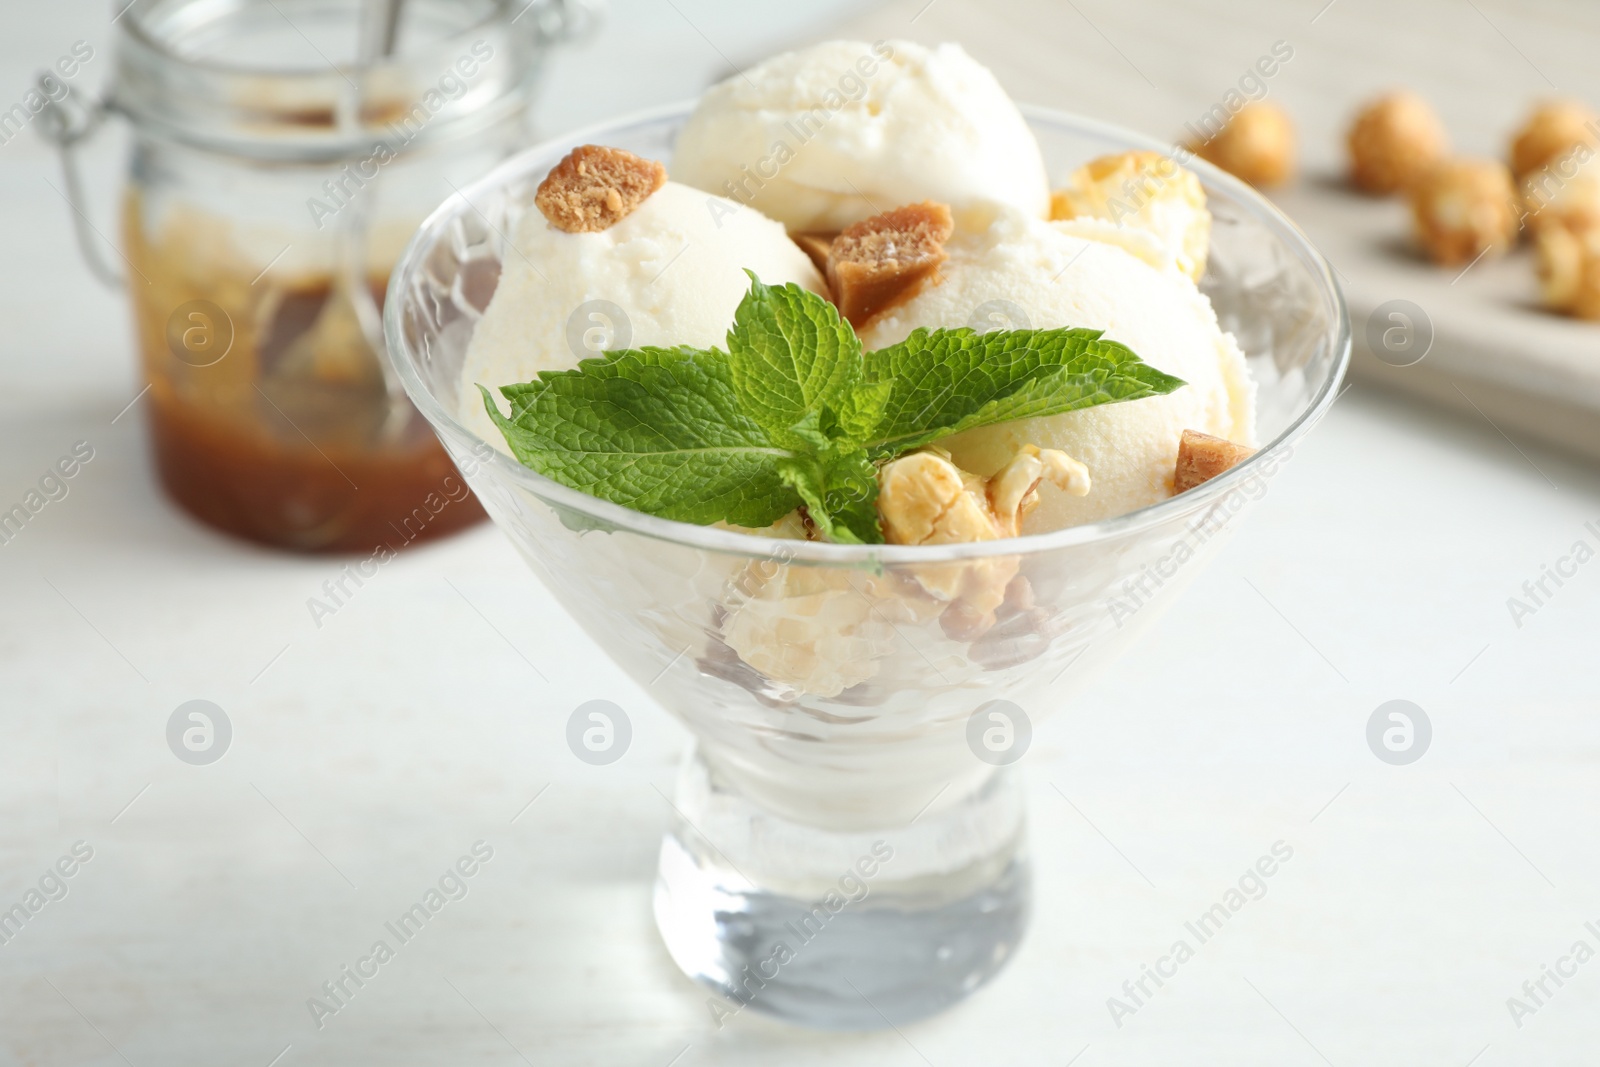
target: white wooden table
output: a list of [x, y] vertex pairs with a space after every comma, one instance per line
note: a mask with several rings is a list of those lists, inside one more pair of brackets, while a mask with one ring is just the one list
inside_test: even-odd
[[[717, 1032], [699, 991], [671, 966], [651, 925], [648, 893], [672, 778], [687, 737], [569, 626], [492, 529], [407, 553], [318, 629], [305, 605], [340, 565], [267, 553], [215, 536], [178, 515], [153, 486], [138, 408], [112, 422], [136, 391], [125, 310], [80, 268], [44, 147], [25, 137], [0, 150], [0, 504], [8, 507], [80, 439], [95, 457], [0, 556], [0, 910], [20, 901], [79, 840], [93, 855], [0, 951], [0, 1065], [542, 1064], [1269, 1065], [1592, 1065], [1600, 1032], [1600, 961], [1586, 962], [1517, 1027], [1506, 1004], [1600, 924], [1600, 563], [1586, 563], [1517, 627], [1506, 604], [1581, 538], [1600, 548], [1600, 472], [1468, 417], [1435, 414], [1358, 385], [1337, 404], [1220, 559], [1138, 650], [1084, 698], [1040, 725], [1028, 757], [1039, 907], [1026, 947], [995, 984], [943, 1018], [867, 1037], [798, 1033], [746, 1012]], [[1059, 105], [1028, 72], [1053, 62], [1076, 77], [1079, 110], [1164, 130], [1279, 36], [1305, 42], [1280, 89], [1312, 126], [1317, 100], [1361, 92], [1385, 62], [1451, 84], [1500, 78], [1537, 90], [1525, 64], [1468, 4], [1340, 1], [1311, 26], [1316, 5], [1251, 3], [1180, 19], [1105, 0], [1076, 0], [1035, 19], [1008, 2], [918, 1], [869, 14], [869, 27], [934, 39], [960, 31], [1021, 97]], [[692, 89], [725, 66], [832, 26], [827, 10], [800, 24], [748, 5], [635, 0], [587, 57], [572, 57], [548, 110], [553, 127]], [[494, 850], [467, 887], [318, 1029], [306, 1005], [479, 840]], [[1280, 840], [1294, 856], [1120, 1028], [1106, 1006]], [[8, 12], [0, 39], [0, 101], [77, 39], [106, 40], [104, 8], [79, 2]], [[1580, 76], [1569, 40], [1596, 27], [1577, 5], [1548, 5], [1538, 27], [1476, 2], [1557, 80]], [[627, 756], [605, 768], [580, 764], [562, 743], [567, 714], [592, 697], [622, 704], [636, 731]], [[1399, 697], [1426, 709], [1435, 737], [1420, 763], [1390, 767], [1368, 751], [1365, 725], [1378, 704]], [[196, 698], [224, 707], [234, 730], [227, 756], [208, 767], [180, 762], [164, 738], [173, 709]], [[1469, 38], [1496, 62], [1469, 72], [1456, 52]], [[1420, 48], [1416, 25], [1444, 43]]]

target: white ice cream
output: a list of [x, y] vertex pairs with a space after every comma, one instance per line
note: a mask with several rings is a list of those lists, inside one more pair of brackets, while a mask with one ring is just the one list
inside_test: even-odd
[[794, 231], [832, 231], [891, 208], [928, 199], [946, 203], [958, 212], [976, 200], [1000, 201], [1042, 218], [1049, 213], [1048, 181], [1038, 145], [1017, 108], [989, 71], [952, 43], [929, 48], [906, 41], [866, 42], [833, 41], [771, 58], [707, 90], [678, 138], [671, 169], [675, 179], [753, 206]]
[[1031, 328], [1088, 327], [1128, 346], [1146, 362], [1189, 383], [1171, 394], [983, 428], [941, 441], [959, 465], [985, 477], [994, 473], [1027, 444], [1062, 450], [1088, 466], [1094, 485], [1087, 497], [1074, 497], [1048, 485], [1041, 487], [1041, 504], [1024, 526], [1026, 534], [1096, 521], [1148, 506], [1170, 496], [1180, 434], [1188, 428], [1248, 444], [1254, 444], [1254, 387], [1237, 343], [1221, 330], [1209, 301], [1178, 268], [1158, 269], [1116, 244], [1066, 232], [1059, 226], [1001, 207], [988, 224], [957, 228], [939, 284], [926, 286], [908, 302], [881, 315], [862, 331], [863, 345], [872, 350], [904, 339], [914, 328], [964, 327], [978, 318], [1020, 327], [1019, 314]]
[[540, 371], [570, 368], [604, 348], [687, 345], [705, 348], [723, 345], [737, 306], [750, 287], [746, 267], [768, 284], [795, 283], [822, 293], [826, 286], [810, 259], [787, 236], [782, 226], [757, 212], [670, 180], [623, 220], [601, 233], [568, 233], [552, 227], [538, 210], [529, 209], [519, 224], [496, 291], [469, 344], [460, 379], [458, 417], [484, 439], [503, 449], [504, 438], [486, 415], [476, 384], [485, 384], [498, 399], [498, 386], [531, 381]]

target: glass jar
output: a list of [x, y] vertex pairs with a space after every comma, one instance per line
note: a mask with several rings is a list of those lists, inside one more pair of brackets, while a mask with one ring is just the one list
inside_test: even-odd
[[[545, 0], [405, 0], [392, 44], [374, 40], [378, 0], [144, 0], [119, 18], [115, 77], [106, 102], [88, 110], [58, 107], [42, 127], [62, 145], [71, 196], [81, 200], [71, 149], [109, 112], [128, 119], [134, 136], [122, 207], [123, 266], [96, 264], [102, 276], [119, 275], [131, 298], [147, 390], [146, 411], [160, 483], [176, 503], [214, 527], [251, 540], [303, 551], [366, 551], [438, 536], [481, 520], [483, 511], [428, 426], [405, 397], [383, 351], [381, 307], [390, 271], [420, 221], [442, 200], [528, 141], [533, 86], [548, 47], [593, 22], [593, 8]], [[98, 247], [79, 233], [86, 255]]]

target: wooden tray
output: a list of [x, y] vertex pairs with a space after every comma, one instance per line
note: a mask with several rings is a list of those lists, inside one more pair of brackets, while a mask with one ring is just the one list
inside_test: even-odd
[[[1487, 418], [1505, 433], [1532, 436], [1600, 459], [1600, 325], [1556, 315], [1541, 308], [1532, 251], [1525, 244], [1514, 252], [1453, 269], [1440, 268], [1420, 258], [1409, 238], [1410, 214], [1403, 202], [1373, 199], [1347, 189], [1337, 177], [1308, 178], [1273, 198], [1297, 221], [1335, 267], [1348, 300], [1357, 345], [1353, 371], [1357, 381], [1371, 381]], [[1383, 331], [1415, 329], [1414, 348], [1391, 353], [1404, 336], [1394, 332], [1385, 346]]]

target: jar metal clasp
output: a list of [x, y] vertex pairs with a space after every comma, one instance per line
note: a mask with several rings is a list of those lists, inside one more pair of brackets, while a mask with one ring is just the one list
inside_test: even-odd
[[106, 257], [98, 241], [117, 247], [90, 222], [77, 149], [103, 125], [110, 111], [103, 101], [87, 99], [70, 89], [59, 100], [55, 99], [43, 74], [38, 85], [47, 104], [40, 114], [37, 128], [43, 138], [56, 146], [61, 161], [64, 190], [58, 190], [72, 210], [74, 230], [82, 257], [98, 279], [111, 288], [121, 288], [126, 280], [123, 271]]

